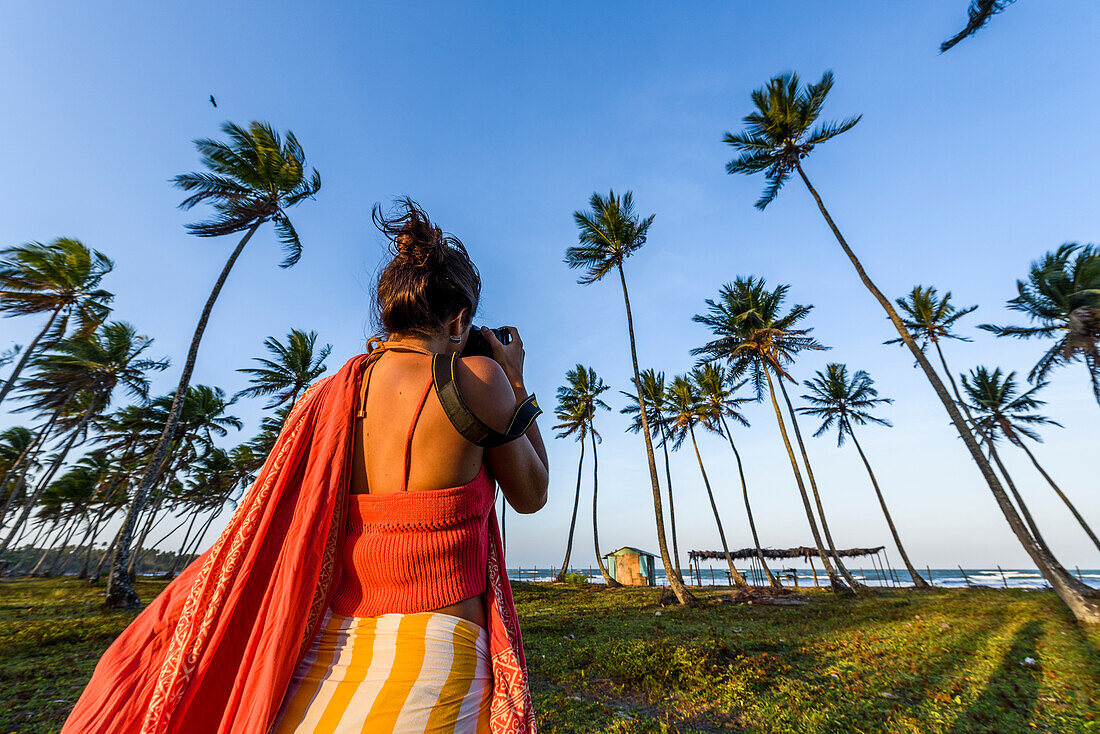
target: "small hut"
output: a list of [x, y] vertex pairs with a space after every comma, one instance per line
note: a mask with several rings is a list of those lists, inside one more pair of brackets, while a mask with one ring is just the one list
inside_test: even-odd
[[655, 586], [655, 558], [653, 554], [634, 547], [626, 546], [603, 556], [607, 562], [608, 572], [610, 576], [623, 585]]

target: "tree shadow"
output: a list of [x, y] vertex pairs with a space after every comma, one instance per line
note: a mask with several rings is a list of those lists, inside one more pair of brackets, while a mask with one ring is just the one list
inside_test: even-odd
[[[1034, 619], [1026, 623], [1017, 630], [1010, 646], [1002, 658], [1000, 665], [993, 672], [979, 697], [964, 711], [950, 731], [954, 734], [972, 734], [976, 732], [1009, 731], [1022, 731], [1027, 729], [1031, 713], [1039, 694], [1041, 671], [1041, 664], [1038, 660], [1037, 645], [1042, 632], [1042, 624]], [[1025, 664], [1027, 658], [1037, 661], [1032, 664]]]

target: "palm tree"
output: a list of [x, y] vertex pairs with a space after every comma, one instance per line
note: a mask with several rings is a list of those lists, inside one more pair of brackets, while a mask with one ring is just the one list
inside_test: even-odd
[[763, 278], [750, 277], [740, 277], [720, 289], [719, 300], [706, 299], [708, 314], [694, 316], [693, 320], [709, 327], [716, 338], [703, 346], [692, 350], [692, 355], [702, 355], [705, 361], [725, 361], [734, 374], [747, 374], [756, 395], [762, 397], [766, 389], [770, 398], [782, 440], [788, 456], [819, 557], [835, 593], [852, 594], [851, 588], [840, 578], [823, 543], [809, 498], [776, 397], [772, 373], [779, 379], [793, 380], [785, 368], [799, 351], [824, 349], [810, 334], [811, 329], [793, 328], [810, 312], [810, 307], [796, 304], [786, 315], [780, 312], [790, 286], [783, 285], [769, 291]]
[[43, 348], [65, 336], [70, 319], [75, 318], [77, 325], [75, 336], [86, 336], [95, 330], [109, 315], [113, 294], [98, 287], [101, 279], [113, 269], [113, 262], [99, 251], [91, 250], [75, 238], [58, 238], [48, 245], [34, 242], [0, 250], [0, 312], [13, 316], [49, 314], [46, 323], [27, 347], [22, 350], [22, 356], [7, 379], [0, 388], [0, 404], [12, 390], [24, 368]]
[[256, 397], [274, 395], [273, 399], [266, 407], [271, 408], [287, 403], [293, 405], [302, 391], [328, 369], [323, 363], [330, 353], [333, 345], [327, 344], [315, 354], [315, 347], [318, 334], [313, 331], [307, 333], [293, 328], [288, 335], [287, 345], [282, 344], [274, 337], [266, 338], [264, 344], [276, 359], [255, 358], [261, 367], [237, 369], [237, 371], [252, 375], [249, 381], [253, 385], [237, 393], [237, 397]]
[[595, 192], [589, 202], [592, 211], [574, 213], [574, 218], [579, 230], [579, 244], [566, 250], [565, 262], [571, 269], [584, 268], [587, 272], [578, 280], [578, 284], [587, 285], [601, 280], [614, 269], [619, 276], [623, 292], [632, 360], [634, 384], [637, 390], [648, 466], [650, 474], [658, 543], [664, 569], [671, 588], [681, 604], [692, 605], [696, 601], [677, 574], [669, 554], [665, 534], [659, 482], [644, 397], [642, 393], [633, 322], [623, 264], [624, 260], [644, 245], [654, 216], [642, 219], [634, 213], [632, 193], [628, 191], [620, 198], [612, 190], [606, 198]]
[[818, 83], [802, 88], [797, 75], [790, 73], [773, 78], [765, 87], [754, 91], [752, 97], [756, 110], [744, 118], [746, 130], [738, 134], [726, 133], [724, 140], [740, 152], [740, 156], [726, 165], [728, 174], [766, 173], [767, 185], [756, 206], [762, 210], [774, 199], [791, 174], [797, 172], [861, 281], [881, 306], [921, 368], [986, 482], [1011, 528], [1040, 571], [1079, 620], [1100, 624], [1100, 607], [1086, 597], [1093, 591], [1068, 574], [1057, 571], [1057, 564], [1033, 541], [958, 407], [889, 300], [874, 283], [844, 238], [803, 169], [802, 161], [816, 146], [852, 128], [860, 120], [858, 116], [839, 122], [823, 123], [811, 131], [811, 127], [817, 120], [833, 83], [832, 72], [826, 72]]
[[811, 406], [797, 409], [800, 414], [815, 416], [823, 420], [814, 437], [820, 437], [835, 426], [837, 430], [837, 446], [842, 447], [847, 436], [851, 438], [868, 473], [884, 516], [902, 560], [917, 589], [928, 589], [932, 587], [918, 573], [908, 557], [871, 466], [853, 430], [853, 425], [875, 424], [888, 427], [893, 426], [888, 420], [872, 415], [870, 411], [880, 405], [893, 403], [892, 398], [879, 398], [873, 380], [867, 372], [860, 369], [849, 377], [846, 364], [827, 364], [825, 372], [817, 371], [814, 378], [803, 383], [811, 392], [802, 396]]
[[[558, 404], [555, 414], [561, 422], [553, 428], [559, 431], [557, 438], [565, 438], [571, 436], [582, 446], [578, 469], [576, 492], [565, 557], [562, 567], [556, 577], [556, 581], [562, 581], [568, 568], [579, 502], [585, 439], [591, 435], [594, 458], [596, 454], [596, 445], [601, 439], [594, 426], [594, 418], [599, 409], [609, 410], [609, 406], [598, 396], [610, 389], [592, 368], [577, 364], [575, 368], [566, 372], [567, 385], [559, 386], [557, 394]], [[607, 571], [600, 552], [598, 537], [596, 482], [597, 478], [594, 473], [593, 511], [593, 526], [595, 555], [606, 585], [610, 588], [621, 586]]]
[[[125, 568], [130, 576], [134, 574], [142, 547], [163, 502], [170, 497], [173, 488], [183, 488], [178, 476], [213, 448], [215, 437], [225, 437], [229, 428], [240, 430], [242, 422], [226, 412], [236, 399], [228, 398], [221, 388], [203, 385], [189, 386], [180, 418], [178, 435], [173, 441], [159, 480], [147, 502], [139, 506], [135, 498], [131, 498], [114, 550], [111, 565], [113, 569], [125, 561]], [[173, 396], [161, 396], [151, 402], [150, 408], [153, 415], [159, 417], [161, 422], [171, 409]], [[144, 515], [145, 519], [138, 532], [138, 518]]]
[[947, 51], [985, 26], [994, 15], [999, 13], [1012, 4], [1016, 0], [971, 0], [968, 9], [968, 21], [965, 27], [952, 37], [940, 44], [941, 53]]
[[[22, 426], [14, 426], [0, 433], [0, 473], [5, 479], [0, 488], [0, 501], [6, 511], [8, 494], [6, 488], [8, 484], [7, 479], [20, 468], [22, 464], [31, 454], [36, 439], [34, 431]], [[0, 524], [3, 524], [4, 514], [0, 512]]]
[[[955, 397], [959, 404], [965, 405], [952, 372], [948, 366], [940, 343], [945, 340], [972, 341], [970, 338], [954, 333], [953, 328], [959, 320], [977, 309], [976, 305], [957, 309], [951, 302], [952, 295], [950, 291], [939, 297], [937, 289], [931, 286], [925, 287], [917, 284], [906, 297], [896, 299], [897, 306], [901, 309], [903, 324], [923, 352], [929, 344], [934, 346], [942, 368], [950, 383]], [[904, 344], [900, 337], [884, 342], [888, 344]]]
[[29, 516], [42, 492], [52, 479], [78, 438], [84, 434], [92, 417], [109, 406], [117, 387], [121, 387], [130, 395], [145, 399], [149, 388], [148, 372], [168, 367], [167, 360], [152, 360], [141, 356], [152, 343], [152, 338], [138, 335], [133, 326], [124, 322], [109, 322], [91, 336], [74, 338], [56, 343], [51, 350], [36, 360], [34, 375], [23, 382], [24, 389], [46, 395], [52, 394], [67, 404], [71, 396], [79, 396], [71, 410], [75, 411], [68, 438], [54, 460], [52, 465], [34, 493], [26, 498], [21, 515], [15, 522], [10, 533], [0, 545], [0, 554], [6, 549]]
[[685, 438], [690, 437], [707, 493], [717, 527], [723, 551], [728, 565], [730, 577], [735, 585], [743, 587], [749, 585], [735, 567], [730, 553], [710, 482], [698, 447], [695, 432], [695, 425], [713, 425], [717, 417], [700, 397], [698, 389], [692, 380], [684, 376], [676, 376], [667, 390], [668, 428], [673, 450], [678, 450]]
[[[996, 452], [994, 441], [1001, 437], [1025, 452], [1032, 463], [1067, 507], [1099, 550], [1100, 541], [1078, 510], [1039, 463], [1023, 439], [1043, 441], [1033, 426], [1049, 425], [1060, 426], [1057, 422], [1036, 412], [1046, 402], [1038, 398], [1038, 393], [1048, 383], [1042, 382], [1021, 394], [1017, 388], [1015, 371], [1003, 376], [999, 367], [991, 372], [986, 367], [978, 367], [962, 379], [975, 420], [976, 429], [985, 437], [991, 454], [1007, 481], [1011, 481]], [[1042, 542], [1040, 533], [1022, 499], [1016, 498], [1036, 540]]]
[[741, 411], [741, 405], [750, 402], [757, 402], [758, 398], [737, 397], [738, 391], [746, 385], [748, 380], [735, 381], [723, 366], [707, 363], [693, 370], [693, 379], [700, 398], [718, 421], [705, 424], [707, 428], [728, 439], [737, 463], [744, 503], [758, 561], [766, 576], [770, 586], [777, 588], [782, 586], [767, 565], [759, 539], [749, 499], [746, 481], [740, 454], [735, 444], [732, 433], [726, 421], [727, 417], [745, 427], [751, 425]]
[[1029, 373], [1028, 380], [1033, 383], [1043, 382], [1053, 368], [1081, 359], [1086, 365], [1095, 399], [1100, 403], [1100, 247], [1065, 244], [1052, 253], [1048, 252], [1042, 260], [1032, 263], [1027, 282], [1017, 281], [1017, 297], [1008, 301], [1008, 308], [1025, 314], [1038, 326], [998, 326], [983, 324], [978, 327], [998, 335], [1021, 338], [1043, 337], [1058, 339]]
[[[196, 327], [164, 429], [134, 495], [139, 511], [143, 508], [156, 481], [175, 434], [202, 337], [214, 305], [229, 274], [248, 241], [263, 223], [271, 220], [286, 255], [280, 267], [289, 268], [298, 261], [303, 247], [286, 210], [317, 193], [322, 183], [317, 171], [307, 174], [304, 151], [293, 133], [288, 132], [285, 141], [268, 123], [252, 122], [247, 129], [228, 122], [221, 127], [229, 142], [205, 139], [195, 141], [207, 171], [177, 175], [174, 180], [176, 186], [192, 193], [180, 205], [187, 210], [201, 203], [209, 203], [216, 212], [212, 219], [188, 225], [190, 232], [201, 237], [212, 237], [244, 232], [243, 236], [227, 260], [207, 300]], [[106, 606], [114, 608], [138, 608], [141, 604], [124, 565], [112, 564]], [[130, 550], [122, 544], [133, 529], [126, 526], [131, 520], [129, 513], [115, 551], [115, 559], [128, 559]]]
[[[641, 371], [641, 390], [646, 400], [648, 424], [655, 432], [652, 438], [658, 440], [663, 452], [664, 464], [669, 505], [669, 521], [672, 537], [674, 563], [679, 577], [683, 579], [678, 548], [678, 539], [672, 480], [669, 463], [666, 406], [667, 392], [664, 373], [649, 369]], [[619, 391], [629, 402], [619, 411], [623, 414], [633, 416], [627, 430], [637, 434], [642, 428], [637, 392]]]

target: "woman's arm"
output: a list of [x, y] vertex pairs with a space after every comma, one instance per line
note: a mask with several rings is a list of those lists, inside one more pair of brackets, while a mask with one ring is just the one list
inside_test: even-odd
[[[523, 348], [518, 332], [514, 327], [509, 327], [513, 340], [507, 345], [502, 345], [488, 329], [482, 331], [493, 347], [494, 357], [471, 357], [460, 360], [465, 369], [458, 369], [459, 388], [471, 410], [488, 425], [498, 431], [505, 431], [516, 407], [528, 396], [523, 379]], [[527, 514], [536, 512], [545, 505], [548, 485], [548, 460], [545, 447], [536, 420], [522, 437], [501, 446], [486, 449], [486, 461], [509, 503], [517, 512]]]

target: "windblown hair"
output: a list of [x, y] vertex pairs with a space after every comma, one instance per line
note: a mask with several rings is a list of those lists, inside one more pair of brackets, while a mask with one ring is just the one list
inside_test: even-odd
[[450, 319], [463, 308], [467, 309], [467, 318], [472, 319], [478, 308], [481, 284], [480, 275], [462, 243], [456, 238], [443, 232], [414, 201], [406, 197], [397, 200], [389, 214], [384, 213], [378, 204], [372, 208], [372, 218], [375, 225], [390, 241], [392, 258], [379, 275], [375, 298], [376, 318], [385, 334], [413, 334], [430, 335], [439, 333]]

